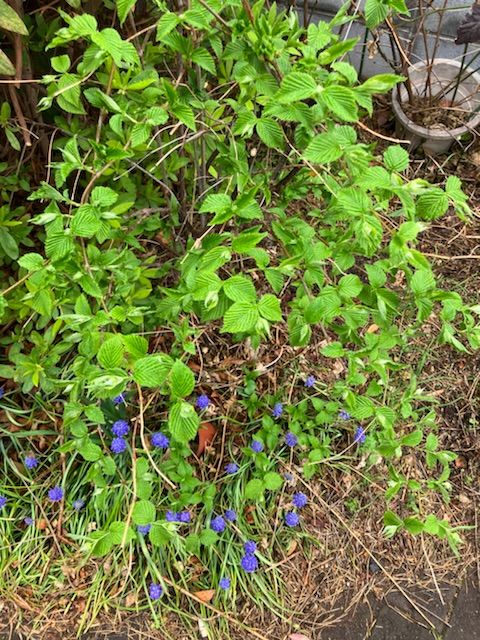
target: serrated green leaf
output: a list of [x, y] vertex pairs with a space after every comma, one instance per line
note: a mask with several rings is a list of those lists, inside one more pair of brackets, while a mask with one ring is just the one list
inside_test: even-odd
[[103, 452], [101, 448], [91, 440], [88, 437], [77, 444], [77, 449], [81, 456], [87, 461], [94, 462], [98, 460], [102, 457]]
[[133, 366], [133, 378], [140, 386], [150, 388], [160, 387], [166, 380], [173, 365], [173, 360], [165, 354], [154, 354], [136, 360]]
[[130, 141], [133, 149], [134, 148], [141, 146], [148, 140], [151, 135], [151, 125], [144, 123], [138, 123], [133, 126], [130, 135]]
[[92, 205], [87, 204], [78, 208], [71, 221], [71, 229], [74, 234], [81, 237], [91, 238], [101, 229], [101, 221], [95, 209]]
[[199, 418], [193, 406], [186, 402], [182, 401], [179, 401], [171, 406], [169, 414], [168, 423], [172, 437], [179, 442], [185, 443], [191, 440], [196, 436], [200, 422]]
[[338, 291], [340, 296], [348, 298], [353, 298], [358, 296], [363, 289], [363, 285], [360, 279], [357, 275], [353, 274], [348, 274], [340, 278], [338, 286]]
[[28, 35], [28, 30], [20, 17], [4, 0], [0, 0], [0, 28], [22, 35]]
[[239, 253], [243, 253], [250, 250], [255, 247], [261, 240], [267, 236], [267, 234], [256, 231], [244, 231], [237, 236], [232, 239], [232, 250]]
[[118, 198], [118, 194], [112, 189], [108, 187], [98, 186], [93, 189], [90, 196], [90, 201], [93, 206], [103, 208], [111, 207], [117, 202]]
[[341, 342], [335, 341], [321, 348], [321, 354], [326, 357], [337, 358], [345, 356], [345, 350]]
[[355, 122], [358, 118], [358, 111], [354, 92], [349, 88], [338, 85], [330, 85], [325, 88], [320, 95], [321, 100], [330, 111], [342, 121], [350, 121]]
[[143, 525], [152, 524], [155, 520], [156, 512], [155, 507], [153, 503], [147, 500], [139, 500], [135, 505], [132, 514], [132, 518], [133, 522], [137, 525]]
[[265, 294], [259, 301], [258, 306], [258, 310], [261, 316], [267, 320], [277, 322], [282, 320], [282, 314], [279, 299], [272, 294]]
[[130, 542], [135, 539], [135, 531], [124, 522], [114, 521], [109, 526], [109, 532], [111, 536], [112, 542], [115, 544], [121, 544], [125, 537], [125, 542]]
[[195, 116], [193, 111], [191, 107], [187, 105], [178, 103], [171, 107], [172, 114], [178, 118], [178, 120], [184, 124], [193, 131], [195, 132], [196, 130]]
[[149, 538], [152, 545], [158, 547], [165, 546], [173, 538], [172, 534], [164, 523], [158, 521], [153, 523], [149, 533]]
[[90, 534], [89, 541], [91, 545], [91, 552], [93, 556], [100, 557], [107, 555], [111, 550], [114, 544], [111, 533], [108, 531], [95, 531]]
[[157, 32], [156, 34], [157, 40], [161, 41], [181, 22], [180, 17], [176, 14], [172, 12], [168, 12], [163, 14], [158, 22], [157, 27]]
[[366, 0], [365, 9], [365, 16], [366, 24], [368, 28], [375, 28], [383, 22], [387, 16], [389, 11], [389, 6], [381, 0]]
[[125, 21], [129, 12], [133, 9], [135, 5], [137, 0], [116, 0], [116, 7], [121, 26]]
[[216, 69], [214, 60], [212, 56], [206, 49], [202, 48], [198, 48], [193, 51], [191, 58], [192, 62], [196, 63], [203, 69], [207, 71], [213, 75], [216, 73]]
[[389, 510], [385, 512], [383, 520], [385, 526], [401, 526], [403, 523], [402, 519], [398, 517], [395, 513]]
[[123, 336], [123, 340], [126, 351], [134, 358], [137, 359], [141, 358], [147, 355], [148, 349], [148, 341], [142, 336], [134, 334]]
[[233, 215], [231, 198], [226, 194], [210, 194], [204, 200], [200, 208], [200, 213], [214, 213], [216, 214], [209, 224], [220, 224], [230, 219]]
[[383, 157], [384, 157], [385, 166], [391, 171], [401, 172], [407, 169], [409, 165], [409, 155], [407, 151], [398, 145], [390, 145], [384, 153]]
[[90, 405], [85, 407], [84, 412], [87, 418], [92, 422], [96, 424], [105, 424], [105, 419], [104, 415], [102, 411], [98, 406], [94, 405]]
[[36, 253], [26, 253], [18, 259], [18, 264], [29, 271], [37, 271], [43, 268], [44, 264], [44, 258], [40, 254]]
[[422, 219], [432, 220], [440, 217], [447, 212], [449, 204], [448, 197], [442, 189], [438, 188], [432, 188], [429, 192], [421, 195], [418, 199], [416, 205], [416, 212], [418, 217]]
[[411, 433], [401, 438], [401, 444], [405, 446], [415, 447], [419, 445], [423, 438], [423, 433], [421, 429], [417, 429]]
[[303, 154], [305, 159], [315, 163], [330, 163], [340, 158], [344, 154], [335, 136], [331, 133], [323, 133], [314, 137]]
[[316, 92], [317, 88], [316, 82], [314, 80], [310, 75], [302, 72], [291, 72], [283, 78], [279, 91], [276, 96], [276, 99], [283, 103], [289, 103], [309, 98]]
[[283, 484], [283, 479], [281, 475], [275, 472], [267, 472], [263, 478], [264, 487], [268, 490], [275, 491], [281, 488]]
[[256, 291], [253, 282], [247, 277], [239, 275], [236, 275], [229, 278], [223, 282], [223, 289], [226, 295], [230, 300], [240, 302], [254, 302], [256, 299]]
[[172, 394], [180, 398], [185, 397], [191, 394], [195, 385], [195, 378], [191, 369], [180, 360], [177, 359], [172, 367], [170, 375], [170, 383]]
[[7, 55], [0, 49], [0, 75], [13, 76], [15, 75], [16, 71], [14, 66]]
[[417, 518], [411, 516], [404, 519], [403, 523], [406, 529], [409, 533], [413, 535], [417, 535], [424, 530], [424, 524]]
[[53, 69], [59, 73], [63, 73], [67, 72], [71, 65], [70, 59], [68, 55], [64, 54], [65, 55], [55, 56], [50, 59], [51, 64]]
[[274, 120], [270, 118], [264, 117], [258, 121], [256, 125], [256, 130], [259, 137], [268, 147], [276, 149], [283, 149], [284, 145], [284, 136], [282, 127]]
[[436, 287], [435, 279], [432, 272], [426, 269], [425, 269], [415, 271], [410, 281], [410, 285], [413, 291], [416, 296], [422, 296]]
[[74, 248], [73, 238], [63, 231], [59, 232], [48, 233], [45, 244], [46, 255], [54, 261], [59, 260], [72, 252]]
[[390, 90], [405, 79], [401, 76], [390, 74], [379, 74], [367, 79], [363, 84], [361, 84], [358, 88], [361, 92], [366, 92], [370, 94], [384, 93]]
[[208, 547], [212, 546], [217, 543], [219, 537], [217, 533], [210, 529], [204, 529], [199, 537], [199, 541], [203, 546]]
[[120, 366], [123, 360], [123, 355], [124, 349], [122, 337], [117, 335], [110, 338], [104, 341], [99, 350], [97, 358], [101, 366], [106, 369], [112, 369]]
[[81, 80], [74, 75], [69, 73], [65, 73], [60, 78], [58, 84], [58, 89], [56, 93], [56, 99], [60, 108], [69, 113], [81, 115], [85, 114], [85, 111], [81, 101], [81, 95], [80, 84]]
[[248, 482], [246, 486], [244, 495], [246, 500], [257, 500], [263, 496], [265, 489], [263, 482], [259, 478], [254, 478]]
[[310, 324], [314, 324], [321, 321], [326, 322], [330, 322], [339, 312], [341, 305], [341, 300], [335, 290], [331, 289], [328, 289], [321, 292], [319, 296], [311, 301], [308, 305], [305, 311], [305, 320]]
[[252, 302], [236, 302], [228, 309], [224, 316], [224, 323], [221, 331], [232, 333], [243, 332], [248, 332], [254, 329], [259, 317], [259, 313], [256, 305]]

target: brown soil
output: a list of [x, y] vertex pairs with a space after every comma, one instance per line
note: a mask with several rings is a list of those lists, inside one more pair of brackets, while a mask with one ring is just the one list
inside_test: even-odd
[[465, 109], [462, 103], [454, 103], [445, 99], [438, 101], [434, 98], [419, 96], [414, 96], [411, 102], [402, 103], [402, 108], [405, 114], [416, 124], [430, 129], [441, 130], [450, 130], [464, 125], [471, 119], [472, 113]]

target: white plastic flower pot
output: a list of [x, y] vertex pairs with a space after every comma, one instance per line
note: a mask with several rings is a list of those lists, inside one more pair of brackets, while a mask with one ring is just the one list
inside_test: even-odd
[[[461, 63], [455, 60], [443, 59], [436, 59], [433, 63], [430, 75], [431, 95], [436, 96], [449, 86], [449, 90], [441, 97], [461, 104], [461, 108], [471, 113], [471, 117], [465, 125], [452, 129], [440, 128], [429, 128], [415, 124], [403, 111], [402, 104], [408, 101], [408, 92], [403, 84], [393, 91], [392, 98], [392, 105], [397, 123], [397, 135], [411, 141], [410, 148], [413, 150], [421, 145], [426, 153], [433, 155], [444, 153], [448, 151], [452, 143], [466, 133], [475, 133], [475, 129], [480, 125], [480, 72], [470, 73], [474, 70], [468, 67], [461, 68]], [[410, 84], [414, 95], [423, 96], [425, 93], [428, 70], [426, 63], [422, 62], [410, 67], [409, 72]], [[455, 87], [461, 70], [462, 77], [468, 76], [458, 84], [456, 92]]]

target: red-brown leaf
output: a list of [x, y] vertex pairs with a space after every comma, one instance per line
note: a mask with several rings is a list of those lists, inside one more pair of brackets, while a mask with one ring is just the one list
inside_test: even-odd
[[212, 600], [215, 594], [215, 590], [211, 589], [213, 590], [205, 590], [193, 592], [193, 595], [197, 598], [203, 602], [208, 603]]
[[196, 454], [199, 456], [203, 453], [206, 447], [211, 444], [216, 434], [216, 428], [212, 423], [208, 422], [203, 422], [198, 432], [198, 446]]

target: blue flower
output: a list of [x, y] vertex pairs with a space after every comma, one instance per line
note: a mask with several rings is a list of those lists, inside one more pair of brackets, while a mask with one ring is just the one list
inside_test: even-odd
[[7, 498], [5, 496], [1, 495], [0, 496], [0, 509], [2, 509], [7, 503]]
[[294, 447], [298, 444], [298, 440], [297, 436], [293, 433], [292, 432], [288, 432], [285, 437], [285, 444], [290, 447]]
[[199, 410], [204, 410], [209, 406], [210, 402], [210, 400], [208, 396], [204, 394], [202, 394], [197, 398], [196, 405]]
[[264, 447], [263, 443], [258, 440], [254, 439], [253, 441], [252, 439], [251, 450], [254, 451], [256, 453], [260, 453], [262, 452]]
[[187, 510], [183, 511], [178, 514], [178, 521], [182, 523], [190, 523], [191, 521], [191, 515], [189, 511]]
[[257, 544], [253, 541], [249, 540], [245, 542], [243, 546], [245, 553], [250, 555], [255, 553], [257, 549]]
[[123, 393], [121, 393], [114, 398], [113, 399], [113, 403], [114, 405], [118, 405], [126, 402]]
[[305, 387], [310, 388], [314, 386], [316, 382], [316, 381], [315, 377], [313, 375], [309, 375], [305, 380], [304, 385]]
[[180, 515], [176, 512], [169, 510], [168, 510], [165, 515], [166, 521], [169, 522], [178, 522], [179, 516]]
[[72, 504], [73, 509], [77, 511], [78, 511], [83, 508], [83, 507], [85, 504], [84, 500], [79, 498], [80, 499], [76, 499]]
[[117, 437], [112, 440], [110, 448], [113, 453], [118, 454], [124, 453], [127, 447], [127, 443], [125, 439], [121, 437]]
[[363, 444], [364, 443], [366, 439], [366, 435], [364, 430], [361, 426], [357, 426], [355, 433], [354, 440], [355, 443]]
[[112, 426], [112, 432], [115, 436], [119, 437], [123, 437], [128, 434], [130, 428], [128, 422], [124, 420], [116, 420]]
[[145, 525], [138, 525], [137, 528], [138, 533], [144, 536], [148, 534], [150, 532], [151, 528], [151, 524], [147, 524]]
[[293, 495], [292, 502], [293, 506], [300, 509], [304, 507], [307, 504], [308, 500], [307, 496], [303, 493], [302, 492], [298, 492]]
[[223, 590], [227, 590], [230, 588], [231, 584], [231, 582], [229, 578], [227, 577], [222, 577], [219, 582], [219, 587]]
[[233, 522], [237, 520], [237, 515], [235, 511], [231, 509], [227, 509], [229, 510], [226, 510], [224, 515], [226, 520]]
[[149, 587], [149, 596], [151, 600], [156, 600], [160, 599], [163, 594], [163, 590], [161, 586], [158, 584], [152, 582]]
[[24, 523], [26, 526], [30, 526], [34, 524], [34, 521], [32, 517], [28, 516], [24, 518]]
[[226, 526], [225, 520], [222, 516], [218, 516], [211, 520], [211, 521], [210, 525], [211, 529], [217, 533], [221, 533], [225, 530]]
[[231, 462], [226, 465], [225, 470], [227, 474], [232, 474], [236, 473], [239, 469], [239, 467], [237, 463]]
[[272, 411], [272, 415], [274, 418], [278, 418], [282, 415], [283, 411], [283, 405], [281, 402], [276, 402]]
[[157, 433], [152, 434], [151, 439], [152, 446], [162, 449], [166, 449], [169, 447], [170, 441], [169, 443], [169, 438], [164, 434], [160, 432], [155, 432]]
[[57, 485], [48, 491], [48, 495], [49, 499], [53, 502], [58, 502], [62, 500], [64, 495], [63, 489], [59, 486]]
[[30, 469], [36, 468], [38, 465], [38, 461], [34, 455], [30, 454], [25, 457], [24, 463], [27, 468]]
[[247, 554], [242, 557], [241, 562], [241, 566], [244, 571], [248, 573], [254, 573], [258, 567], [258, 559], [253, 554]]
[[299, 523], [299, 516], [294, 512], [288, 512], [285, 516], [285, 522], [288, 527], [294, 527], [298, 525]]
[[339, 411], [339, 414], [338, 414], [341, 419], [346, 421], [351, 419], [351, 415], [345, 410], [344, 411], [343, 409]]
[[5, 391], [4, 386], [1, 386], [0, 389], [0, 398], [1, 400], [4, 396], [5, 395]]

